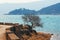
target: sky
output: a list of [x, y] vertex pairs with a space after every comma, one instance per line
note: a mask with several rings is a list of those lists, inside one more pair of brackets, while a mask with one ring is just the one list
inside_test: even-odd
[[60, 0], [0, 0], [0, 15], [6, 14], [13, 10], [21, 8], [24, 8], [34, 10], [39, 10], [46, 7], [53, 5], [57, 3], [60, 3]]
[[41, 0], [0, 0], [0, 3], [25, 3], [37, 1], [43, 1]]

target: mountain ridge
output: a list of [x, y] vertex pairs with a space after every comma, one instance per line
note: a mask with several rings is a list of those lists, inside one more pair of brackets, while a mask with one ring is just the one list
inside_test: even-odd
[[28, 9], [23, 8], [12, 10], [14, 11], [9, 12], [8, 16], [9, 15], [19, 15], [26, 14], [30, 14], [37, 15], [35, 14], [47, 15], [59, 15], [60, 13], [60, 3], [55, 4], [44, 8], [42, 8], [42, 9], [37, 11]]
[[56, 14], [54, 15], [59, 14], [60, 14], [60, 3], [56, 4], [55, 4], [42, 9], [37, 12], [39, 12], [43, 14]]

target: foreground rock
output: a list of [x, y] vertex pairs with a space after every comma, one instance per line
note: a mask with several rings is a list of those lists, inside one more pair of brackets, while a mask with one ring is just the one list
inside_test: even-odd
[[[50, 34], [43, 33], [41, 32], [37, 32], [30, 27], [24, 26], [26, 27], [20, 28], [18, 28], [23, 26], [21, 25], [19, 25], [19, 27], [16, 27], [15, 35], [17, 35], [18, 36], [20, 40], [50, 40], [50, 39], [52, 35]], [[11, 27], [13, 26], [7, 25], [0, 25], [0, 40], [6, 40], [6, 35], [5, 32], [6, 34], [6, 29]], [[13, 38], [12, 35], [11, 37]], [[20, 31], [19, 32], [19, 30], [20, 30]]]
[[6, 25], [0, 25], [0, 40], [6, 40], [6, 33], [5, 35], [6, 31], [6, 28], [10, 28], [12, 26]]
[[[17, 38], [18, 36], [20, 40], [50, 40], [50, 39], [52, 35], [53, 34], [49, 34], [48, 32], [48, 34], [40, 32], [37, 32], [30, 27], [32, 26], [26, 25], [22, 26], [24, 25], [18, 25], [20, 26], [17, 25], [16, 27], [16, 25], [13, 27], [9, 29], [14, 32], [17, 36]], [[14, 30], [13, 31], [13, 29], [14, 29]], [[12, 36], [11, 35], [11, 37], [12, 37]]]
[[50, 39], [52, 35], [50, 34], [43, 33], [39, 32], [41, 33], [36, 34], [38, 35], [32, 34], [32, 36], [25, 35], [21, 36], [25, 39], [23, 40], [50, 40]]

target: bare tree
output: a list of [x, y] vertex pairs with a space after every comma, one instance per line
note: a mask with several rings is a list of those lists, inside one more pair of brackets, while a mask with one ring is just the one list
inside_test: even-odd
[[31, 26], [34, 27], [39, 26], [37, 27], [42, 27], [42, 23], [41, 22], [40, 23], [41, 19], [39, 16], [35, 15], [23, 15], [22, 18], [24, 21], [24, 22], [29, 23], [31, 23]]

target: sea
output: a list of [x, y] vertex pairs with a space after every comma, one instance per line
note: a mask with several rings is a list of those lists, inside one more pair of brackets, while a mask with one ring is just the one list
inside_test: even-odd
[[[41, 27], [37, 27], [33, 28], [35, 30], [39, 32], [42, 32], [54, 34], [54, 38], [53, 36], [51, 40], [60, 40], [60, 15], [36, 15], [40, 17], [41, 21], [41, 22], [43, 25], [42, 29]], [[22, 18], [23, 15], [0, 15], [0, 22], [2, 22], [7, 23], [5, 22], [10, 23], [15, 23], [24, 24], [24, 22]]]

